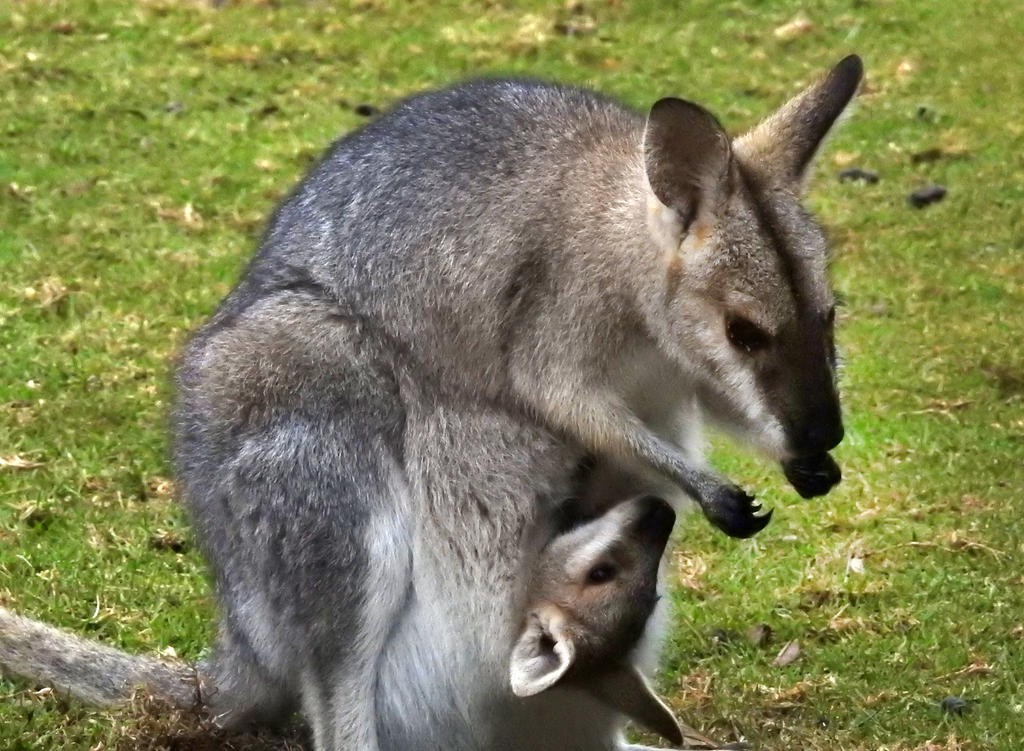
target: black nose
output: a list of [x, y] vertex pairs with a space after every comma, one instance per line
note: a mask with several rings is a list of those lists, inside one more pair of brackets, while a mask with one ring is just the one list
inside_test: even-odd
[[639, 536], [649, 541], [650, 544], [663, 548], [667, 541], [675, 522], [676, 515], [671, 505], [662, 499], [655, 496], [645, 496], [634, 501], [640, 506], [638, 517], [634, 523], [634, 529]]
[[800, 457], [783, 462], [783, 469], [788, 480], [803, 498], [810, 498], [826, 494], [841, 480], [841, 471], [839, 467], [829, 454], [823, 452], [817, 455]]

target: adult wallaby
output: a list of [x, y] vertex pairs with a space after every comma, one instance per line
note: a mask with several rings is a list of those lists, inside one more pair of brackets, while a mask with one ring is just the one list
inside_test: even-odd
[[[186, 348], [180, 371], [174, 442], [178, 475], [215, 580], [224, 626], [211, 665], [233, 718], [261, 717], [299, 700], [315, 726], [320, 749], [413, 748], [402, 718], [418, 713], [426, 744], [458, 734], [477, 679], [457, 682], [453, 665], [417, 664], [420, 645], [479, 630], [478, 597], [506, 590], [509, 575], [530, 556], [492, 507], [563, 494], [570, 464], [585, 452], [620, 475], [652, 473], [680, 484], [722, 530], [741, 537], [767, 524], [743, 490], [716, 477], [682, 448], [705, 412], [780, 461], [803, 494], [825, 493], [839, 476], [827, 453], [843, 436], [834, 380], [833, 313], [824, 233], [799, 203], [800, 182], [814, 151], [858, 87], [862, 63], [850, 56], [753, 130], [731, 142], [712, 114], [677, 98], [658, 101], [645, 118], [591, 92], [526, 81], [484, 80], [410, 98], [379, 120], [337, 142], [278, 208], [244, 277]], [[512, 438], [476, 417], [489, 409], [523, 426]], [[439, 707], [435, 699], [405, 685], [451, 697]]]
[[[784, 463], [790, 480], [804, 496], [825, 493], [839, 478], [828, 452], [843, 436], [834, 378], [833, 307], [824, 234], [799, 203], [800, 181], [816, 148], [856, 90], [863, 69], [853, 55], [749, 133], [731, 142], [713, 116], [695, 103], [663, 98], [645, 119], [589, 92], [521, 81], [485, 80], [408, 99], [382, 119], [336, 143], [278, 209], [246, 275], [192, 342], [181, 370], [177, 452], [182, 478], [204, 535], [203, 518], [223, 460], [238, 455], [237, 434], [322, 404], [321, 378], [303, 367], [312, 357], [281, 341], [255, 359], [224, 361], [252, 348], [246, 330], [268, 325], [309, 328], [308, 337], [326, 337], [335, 323], [357, 327], [422, 380], [522, 411], [601, 457], [657, 471], [693, 495], [712, 522], [734, 536], [749, 536], [767, 524], [746, 493], [699, 466], [675, 445], [679, 432], [693, 427], [698, 408]], [[395, 388], [397, 367], [386, 361], [372, 377], [374, 390]], [[335, 308], [331, 320], [318, 320], [301, 303], [307, 298]], [[331, 386], [348, 399], [361, 397], [363, 383]], [[384, 440], [375, 430], [354, 440]], [[386, 406], [400, 416], [400, 398]]]
[[[507, 610], [499, 604], [494, 612], [498, 619], [485, 617], [479, 622], [484, 638], [502, 647], [492, 651], [502, 663], [471, 666], [479, 674], [474, 689], [477, 697], [489, 696], [489, 702], [472, 721], [482, 749], [605, 747], [622, 718], [630, 718], [678, 745], [687, 737], [701, 738], [693, 729], [681, 727], [636, 666], [636, 657], [656, 602], [659, 563], [676, 516], [669, 504], [657, 498], [644, 497], [619, 503], [595, 519], [579, 520], [568, 530], [558, 530], [536, 555], [526, 577], [525, 606], [513, 621], [502, 623]], [[0, 671], [56, 687], [58, 692], [92, 704], [111, 707], [125, 704], [139, 689], [173, 707], [202, 711], [212, 683], [202, 664], [196, 666], [150, 657], [130, 655], [0, 609]], [[516, 590], [513, 583], [505, 593], [492, 593], [487, 602], [502, 603]], [[505, 647], [510, 626], [518, 632], [510, 657]], [[551, 534], [550, 519], [528, 534]], [[429, 747], [418, 734], [406, 748]], [[576, 739], [581, 735], [600, 745], [582, 747]], [[537, 742], [539, 733], [556, 734], [550, 742]], [[474, 645], [463, 643], [459, 650], [472, 653]], [[419, 653], [430, 654], [431, 644], [422, 644]]]
[[[501, 630], [521, 603], [523, 578], [539, 547], [531, 531], [551, 500], [573, 492], [570, 480], [583, 455], [595, 462], [584, 496], [599, 495], [607, 477], [629, 477], [628, 486], [669, 479], [695, 498], [709, 519], [732, 536], [749, 536], [768, 524], [748, 495], [703, 467], [692, 446], [700, 415], [707, 414], [779, 461], [802, 495], [825, 493], [839, 478], [828, 452], [843, 436], [834, 382], [833, 311], [823, 232], [799, 203], [800, 181], [820, 141], [854, 93], [862, 73], [859, 59], [850, 56], [749, 133], [731, 142], [713, 116], [697, 105], [672, 98], [657, 102], [646, 118], [590, 92], [527, 81], [484, 80], [411, 98], [374, 123], [337, 142], [278, 208], [244, 277], [186, 348], [179, 372], [174, 444], [178, 476], [214, 579], [223, 619], [218, 645], [205, 668], [225, 722], [264, 719], [302, 704], [322, 749], [492, 749], [473, 730], [489, 700], [493, 666], [514, 640]], [[558, 748], [613, 748], [612, 720], [576, 737]], [[530, 744], [538, 750], [560, 735], [539, 722]]]

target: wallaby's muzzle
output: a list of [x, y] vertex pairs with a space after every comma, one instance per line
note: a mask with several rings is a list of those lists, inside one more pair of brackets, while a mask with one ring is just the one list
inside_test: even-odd
[[841, 479], [841, 470], [833, 458], [826, 451], [819, 454], [786, 461], [782, 463], [783, 468], [786, 478], [802, 497], [811, 498], [827, 494]]
[[834, 388], [830, 387], [824, 403], [810, 410], [800, 426], [790, 430], [792, 448], [796, 456], [781, 463], [787, 480], [802, 497], [810, 498], [827, 494], [841, 479], [841, 469], [828, 452], [842, 441], [844, 432], [838, 398]]

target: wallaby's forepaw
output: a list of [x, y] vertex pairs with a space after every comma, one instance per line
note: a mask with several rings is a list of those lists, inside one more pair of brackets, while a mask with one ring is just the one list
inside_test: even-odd
[[822, 453], [817, 455], [785, 461], [782, 465], [786, 478], [802, 498], [811, 498], [827, 494], [841, 479], [841, 472], [839, 466], [828, 453]]
[[772, 510], [762, 513], [761, 503], [738, 486], [730, 485], [722, 485], [715, 489], [711, 498], [701, 503], [703, 511], [710, 522], [728, 535], [735, 538], [749, 538], [761, 531], [769, 522], [772, 516]]

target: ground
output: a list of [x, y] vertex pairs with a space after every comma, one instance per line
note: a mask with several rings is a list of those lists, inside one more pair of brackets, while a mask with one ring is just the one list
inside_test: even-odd
[[[808, 192], [835, 245], [834, 277], [845, 302], [839, 319], [847, 438], [836, 454], [846, 479], [828, 498], [802, 502], [772, 467], [723, 442], [715, 442], [715, 464], [776, 508], [773, 523], [753, 541], [728, 540], [694, 514], [678, 527], [669, 581], [674, 612], [659, 686], [685, 721], [722, 740], [745, 737], [765, 749], [929, 751], [1017, 749], [1024, 734], [1024, 537], [1020, 516], [1024, 470], [1024, 69], [1019, 62], [1024, 19], [1016, 0], [972, 4], [954, 0], [823, 0], [801, 3], [571, 1], [566, 4], [363, 0], [334, 6], [327, 3], [0, 1], [0, 477], [0, 604], [127, 649], [197, 657], [210, 640], [213, 611], [208, 583], [169, 478], [165, 424], [174, 352], [236, 279], [270, 209], [329, 141], [408, 93], [480, 73], [511, 72], [588, 85], [642, 109], [667, 94], [701, 101], [734, 133], [743, 130], [849, 51], [863, 55], [868, 75], [855, 111], [822, 152]], [[0, 681], [0, 748], [71, 749], [125, 747], [146, 730], [129, 717], [73, 707], [23, 684]], [[915, 209], [907, 194], [936, 183], [949, 189], [943, 201]], [[875, 172], [876, 183], [838, 180], [838, 172], [851, 166]], [[942, 710], [947, 696], [971, 700], [961, 715]], [[764, 623], [772, 635], [751, 640], [747, 630]]]

